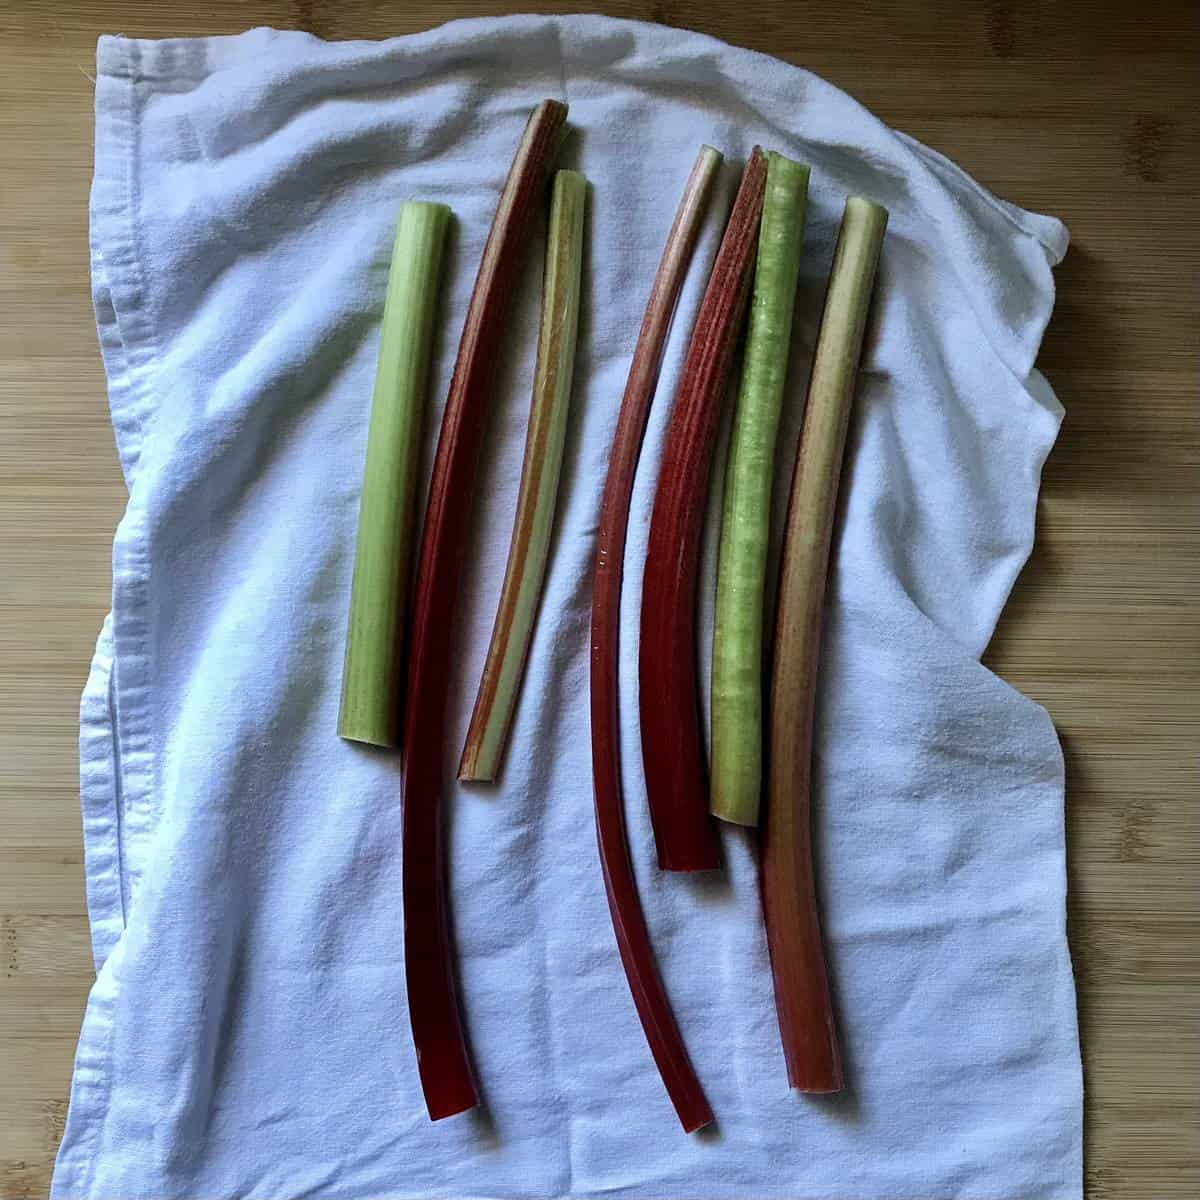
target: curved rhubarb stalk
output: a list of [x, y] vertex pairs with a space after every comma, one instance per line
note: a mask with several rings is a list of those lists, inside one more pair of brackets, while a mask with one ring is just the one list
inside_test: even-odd
[[846, 203], [813, 363], [804, 420], [792, 482], [781, 569], [771, 695], [768, 806], [763, 845], [763, 901], [779, 1022], [790, 1086], [806, 1092], [833, 1092], [843, 1088], [843, 1073], [823, 950], [812, 860], [810, 814], [811, 757], [818, 658], [827, 566], [845, 437], [864, 330], [887, 213], [878, 205], [855, 196]]
[[576, 348], [587, 182], [578, 172], [563, 170], [556, 173], [548, 229], [541, 320], [529, 424], [509, 555], [489, 647], [459, 767], [460, 781], [491, 782], [496, 779], [529, 650], [548, 556], [562, 462]]
[[447, 911], [441, 808], [446, 731], [446, 711], [455, 605], [459, 594], [472, 497], [500, 340], [527, 237], [530, 215], [541, 199], [546, 170], [567, 113], [566, 105], [547, 99], [531, 114], [504, 186], [484, 250], [467, 313], [441, 425], [424, 521], [415, 596], [405, 715], [405, 754], [402, 846], [405, 961], [409, 1014], [422, 1088], [430, 1117], [436, 1120], [473, 1107], [478, 1101], [458, 1008]]
[[747, 163], [699, 311], [684, 365], [666, 438], [649, 531], [642, 595], [639, 682], [642, 751], [647, 792], [660, 868], [690, 872], [719, 866], [719, 847], [709, 808], [697, 672], [696, 623], [697, 575], [706, 491], [715, 437], [734, 348], [745, 311], [756, 252], [767, 171], [767, 160], [756, 146]]
[[656, 965], [633, 876], [621, 793], [618, 700], [618, 655], [620, 600], [627, 527], [636, 467], [671, 322], [702, 223], [711, 185], [722, 158], [718, 152], [707, 146], [700, 151], [676, 213], [651, 290], [621, 404], [602, 498], [597, 539], [590, 646], [590, 699], [597, 840], [611, 917], [625, 974], [652, 1054], [684, 1130], [691, 1132], [711, 1123], [712, 1115], [681, 1038]]

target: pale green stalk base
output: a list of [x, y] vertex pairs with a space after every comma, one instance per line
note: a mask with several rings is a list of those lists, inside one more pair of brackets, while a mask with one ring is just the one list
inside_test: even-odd
[[770, 159], [743, 367], [730, 442], [721, 530], [711, 673], [711, 765], [710, 806], [713, 814], [729, 822], [752, 826], [758, 822], [763, 771], [763, 634], [764, 590], [775, 450], [786, 378], [805, 217], [809, 169], [772, 152]]
[[384, 746], [398, 745], [403, 677], [403, 656], [423, 403], [428, 379], [432, 337], [446, 234], [452, 212], [444, 205], [409, 201], [401, 206], [393, 246], [370, 416], [345, 651], [338, 733], [342, 738]]
[[459, 769], [460, 780], [488, 783], [496, 779], [530, 645], [547, 561], [562, 462], [577, 337], [587, 183], [577, 172], [562, 170], [555, 175], [548, 232], [540, 332], [529, 424], [512, 539], [492, 636]]

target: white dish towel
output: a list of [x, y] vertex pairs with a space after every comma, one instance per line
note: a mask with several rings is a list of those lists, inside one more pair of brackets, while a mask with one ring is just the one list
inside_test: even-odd
[[[81, 744], [87, 879], [98, 976], [87, 1007], [53, 1193], [57, 1200], [352, 1200], [443, 1197], [787, 1197], [793, 1200], [1073, 1200], [1081, 1191], [1081, 1073], [1064, 912], [1063, 763], [1048, 716], [978, 662], [1032, 541], [1039, 475], [1062, 411], [1033, 366], [1068, 236], [1060, 222], [1010, 206], [813, 75], [698, 35], [600, 17], [466, 20], [388, 42], [327, 44], [301, 33], [260, 29], [226, 39], [99, 42], [91, 238], [95, 301], [117, 442], [131, 497], [115, 539], [113, 600], [83, 700]], [[657, 874], [645, 808], [635, 710], [636, 609], [657, 458], [684, 347], [740, 161], [759, 142], [813, 166], [781, 493], [843, 197], [862, 192], [892, 213], [850, 441], [831, 591], [817, 748], [817, 829], [825, 923], [851, 1088], [833, 1100], [789, 1093], [777, 1034], [750, 836], [725, 830], [726, 872], [701, 881]], [[561, 158], [592, 180], [581, 346], [552, 562], [503, 782], [493, 793], [450, 784], [459, 745], [447, 747], [452, 899], [464, 1011], [487, 1112], [430, 1124], [421, 1100], [406, 1015], [400, 911], [400, 776], [396, 758], [339, 741], [334, 732], [364, 439], [394, 218], [403, 198], [443, 200], [457, 216], [426, 430], [432, 445], [470, 287], [500, 187], [530, 108], [543, 96], [568, 100], [574, 133]], [[722, 184], [678, 313], [636, 487], [626, 576], [622, 673], [624, 777], [636, 868], [668, 989], [718, 1125], [702, 1137], [682, 1134], [649, 1055], [615, 950], [593, 835], [585, 647], [598, 500], [631, 349], [672, 212], [701, 142], [727, 154]], [[536, 245], [514, 305], [510, 357], [495, 389], [452, 689], [452, 730], [463, 733], [491, 625], [514, 509], [534, 352], [541, 255]]]

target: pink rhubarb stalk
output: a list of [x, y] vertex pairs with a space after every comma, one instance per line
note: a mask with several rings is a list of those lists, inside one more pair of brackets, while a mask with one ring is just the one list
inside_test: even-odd
[[844, 444], [865, 325], [887, 213], [877, 205], [856, 196], [847, 201], [816, 346], [801, 437], [792, 482], [781, 567], [771, 691], [768, 803], [763, 850], [763, 898], [778, 1017], [790, 1086], [806, 1092], [835, 1092], [843, 1087], [843, 1070], [827, 975], [813, 869], [810, 811], [813, 723], [826, 575]]
[[531, 115], [504, 186], [484, 250], [466, 318], [441, 425], [424, 521], [414, 603], [403, 744], [406, 752], [402, 830], [405, 965], [410, 1021], [424, 1097], [431, 1119], [436, 1120], [469, 1109], [477, 1103], [475, 1083], [464, 1040], [457, 997], [448, 917], [441, 807], [447, 737], [447, 693], [453, 650], [454, 611], [460, 594], [473, 491], [498, 352], [534, 209], [542, 202], [547, 169], [568, 112], [565, 105], [547, 99]]
[[696, 606], [698, 561], [711, 459], [733, 352], [745, 312], [757, 247], [767, 171], [767, 159], [756, 146], [748, 160], [700, 308], [684, 365], [668, 429], [650, 524], [642, 596], [639, 682], [642, 753], [648, 798], [660, 868], [687, 872], [719, 866], [718, 838], [709, 811], [706, 762], [697, 670]]
[[659, 975], [637, 891], [630, 856], [621, 790], [618, 702], [618, 662], [620, 599], [629, 510], [637, 463], [672, 318], [701, 227], [711, 187], [722, 156], [705, 146], [696, 160], [670, 230], [643, 319], [619, 413], [600, 509], [591, 626], [590, 689], [593, 767], [597, 839], [608, 902], [622, 964], [652, 1054], [683, 1128], [689, 1133], [712, 1122], [712, 1114], [692, 1066]]

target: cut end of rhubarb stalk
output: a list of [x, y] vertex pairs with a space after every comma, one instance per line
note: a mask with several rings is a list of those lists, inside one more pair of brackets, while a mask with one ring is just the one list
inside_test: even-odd
[[472, 1080], [464, 1077], [458, 1077], [445, 1083], [423, 1082], [423, 1088], [426, 1100], [427, 1113], [431, 1121], [439, 1121], [472, 1110], [478, 1103], [478, 1094]]
[[771, 698], [767, 817], [763, 839], [763, 901], [780, 1030], [790, 1084], [802, 1090], [827, 1093], [842, 1088], [843, 1074], [822, 941], [811, 844], [811, 788], [813, 721], [827, 568], [847, 426], [868, 310], [887, 216], [884, 209], [859, 197], [848, 200], [835, 253], [810, 379], [808, 398], [793, 476], [781, 566]]
[[660, 868], [672, 871], [711, 870], [720, 866], [719, 842], [709, 810], [707, 772], [697, 670], [696, 617], [699, 555], [708, 479], [726, 383], [749, 292], [759, 234], [768, 161], [756, 146], [746, 165], [696, 319], [668, 428], [651, 517], [643, 582], [639, 656], [639, 708], [645, 781]]
[[547, 564], [564, 449], [577, 339], [587, 182], [581, 174], [564, 169], [555, 175], [547, 237], [541, 319], [531, 406], [515, 519], [498, 609], [459, 768], [459, 779], [465, 782], [493, 782], [497, 776], [533, 636], [536, 615]]

